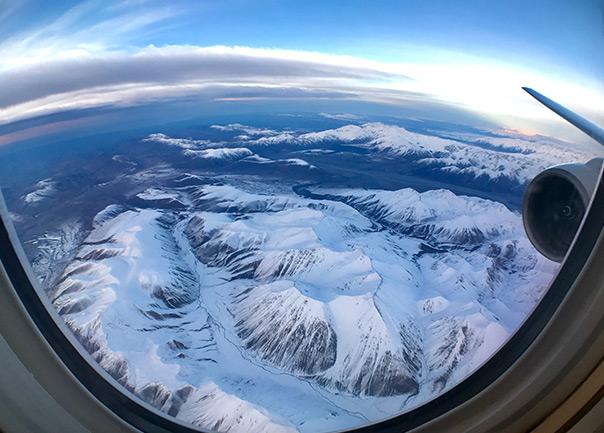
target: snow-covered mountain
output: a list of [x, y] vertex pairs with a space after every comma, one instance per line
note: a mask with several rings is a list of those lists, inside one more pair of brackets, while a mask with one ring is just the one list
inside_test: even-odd
[[410, 188], [394, 191], [382, 191], [336, 190], [318, 189], [313, 192], [345, 202], [373, 220], [392, 228], [403, 234], [427, 240], [433, 245], [444, 244], [466, 247], [471, 247], [502, 236], [507, 236], [518, 232], [518, 217], [502, 204], [474, 197], [457, 196], [448, 190], [434, 190], [420, 193]]
[[411, 158], [418, 164], [434, 168], [445, 173], [468, 175], [478, 178], [482, 176], [494, 180], [504, 178], [523, 183], [528, 181], [548, 166], [557, 164], [564, 160], [585, 161], [591, 158], [591, 154], [572, 148], [566, 143], [544, 137], [530, 136], [502, 131], [497, 135], [449, 134], [445, 137], [412, 132], [402, 127], [376, 122], [359, 125], [347, 125], [339, 128], [315, 132], [297, 134], [290, 132], [269, 135], [251, 140], [254, 144], [272, 145], [282, 143], [295, 143], [306, 146], [334, 142], [352, 144], [398, 157]]
[[409, 120], [409, 128], [341, 115], [291, 121], [284, 117], [263, 126], [228, 123], [186, 128], [181, 138], [157, 133], [100, 148], [96, 157], [62, 161], [54, 170], [36, 172], [7, 191], [16, 226], [41, 284], [58, 312], [90, 355], [106, 372], [144, 402], [182, 420], [217, 432], [325, 432], [361, 426], [419, 406], [465, 379], [507, 341], [539, 302], [557, 267], [537, 253], [525, 236], [519, 211], [522, 191], [531, 177], [550, 164], [586, 160], [593, 156], [557, 140], [509, 131], [485, 131]]
[[45, 199], [54, 195], [56, 188], [57, 183], [51, 179], [44, 179], [37, 182], [33, 190], [23, 196], [23, 201], [26, 203], [31, 204], [39, 202]]
[[188, 149], [184, 150], [183, 154], [196, 158], [210, 159], [217, 160], [235, 160], [245, 158], [253, 155], [253, 152], [246, 148], [209, 148], [211, 149], [196, 150]]
[[[223, 432], [327, 431], [365, 424], [419, 404], [457, 383], [487, 359], [515, 330], [540, 297], [556, 268], [532, 248], [522, 232], [520, 216], [497, 202], [436, 190], [420, 193], [408, 187], [399, 191], [312, 188], [312, 199], [281, 187], [279, 192], [269, 192], [253, 183], [203, 183], [198, 176], [181, 174], [136, 193], [136, 202], [109, 205], [94, 217], [89, 230], [78, 227], [77, 234], [47, 235], [40, 246], [60, 244], [63, 272], [45, 280], [54, 306], [91, 355], [105, 370], [144, 401], [180, 419]], [[52, 257], [39, 255], [41, 273]]]
[[[311, 132], [287, 130], [281, 131], [238, 124], [212, 125], [213, 129], [242, 133], [233, 137], [229, 145], [239, 147], [243, 144], [257, 154], [266, 146], [292, 146], [328, 148], [334, 145], [350, 145], [391, 158], [400, 158], [417, 166], [443, 175], [471, 179], [518, 184], [524, 184], [547, 167], [565, 161], [586, 161], [594, 156], [589, 152], [583, 151], [564, 142], [546, 137], [525, 135], [512, 131], [487, 131], [483, 134], [463, 132], [438, 131], [412, 132], [400, 126], [376, 122], [352, 124], [333, 129]], [[213, 143], [203, 140], [171, 138], [163, 134], [152, 134], [145, 140], [179, 146], [185, 149], [192, 156], [198, 152], [190, 149], [223, 146], [226, 143]]]

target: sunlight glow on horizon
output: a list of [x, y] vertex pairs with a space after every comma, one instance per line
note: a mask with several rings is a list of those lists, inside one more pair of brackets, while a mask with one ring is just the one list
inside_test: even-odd
[[[348, 98], [396, 107], [412, 103], [414, 93], [420, 102], [422, 95], [430, 102], [440, 103], [476, 114], [504, 127], [546, 134], [560, 133], [559, 119], [524, 94], [520, 86], [530, 86], [596, 122], [604, 121], [604, 86], [591, 78], [554, 70], [550, 73], [488, 57], [472, 55], [445, 48], [406, 42], [391, 61], [374, 60], [355, 54], [354, 44], [349, 46], [350, 55], [330, 53], [326, 50], [285, 49], [273, 46], [244, 45], [149, 44], [139, 45], [129, 42], [134, 36], [182, 15], [185, 9], [178, 7], [169, 8], [156, 5], [143, 9], [131, 4], [106, 8], [97, 19], [95, 2], [85, 1], [59, 15], [41, 27], [27, 30], [0, 41], [0, 56], [5, 59], [0, 66], [0, 79], [17, 87], [22, 76], [40, 76], [39, 86], [23, 85], [30, 99], [10, 102], [0, 91], [0, 124], [66, 110], [112, 105], [125, 106], [184, 97], [190, 92], [194, 95], [210, 86], [247, 86], [259, 89], [271, 87], [284, 89], [284, 95], [267, 94], [254, 96], [261, 99], [282, 98], [295, 90], [314, 92], [316, 98], [320, 92], [341, 94], [343, 99]], [[92, 64], [98, 64], [98, 75], [85, 80], [86, 86], [74, 88], [53, 88], [45, 82], [47, 73], [60, 74], [63, 67], [68, 81]], [[189, 69], [186, 75], [170, 69], [173, 62], [183, 62]], [[240, 100], [238, 95], [212, 95], [218, 100]], [[167, 71], [164, 78], [151, 74], [155, 67]], [[253, 68], [263, 63], [271, 64], [259, 72]], [[134, 71], [120, 82], [120, 74], [127, 75], [125, 71]], [[241, 66], [242, 62], [251, 64], [246, 71]], [[575, 138], [574, 133], [567, 129], [570, 138]], [[314, 70], [305, 73], [306, 66]], [[56, 76], [51, 83], [61, 81]]]

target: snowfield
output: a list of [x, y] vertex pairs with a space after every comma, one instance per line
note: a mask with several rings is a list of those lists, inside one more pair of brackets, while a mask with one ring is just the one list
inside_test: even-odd
[[[421, 193], [409, 188], [396, 191], [312, 188], [313, 199], [291, 193], [269, 193], [227, 184], [203, 184], [190, 175], [186, 186], [151, 187], [136, 196], [150, 206], [111, 205], [97, 214], [87, 236], [64, 235], [52, 238], [55, 243], [65, 238], [62, 255], [71, 259], [49, 287], [54, 306], [91, 355], [108, 373], [143, 400], [168, 414], [202, 427], [222, 432], [307, 432], [328, 431], [367, 424], [423, 403], [466, 377], [501, 346], [536, 304], [555, 271], [555, 265], [539, 255], [526, 240], [519, 215], [497, 202], [435, 190]], [[188, 204], [184, 210], [168, 206], [173, 199]]]
[[[457, 132], [437, 132], [433, 134], [412, 132], [402, 127], [378, 122], [346, 125], [339, 128], [313, 132], [294, 131], [290, 130], [280, 131], [253, 127], [239, 124], [213, 125], [213, 129], [243, 133], [234, 137], [233, 146], [243, 144], [253, 152], [255, 159], [263, 157], [256, 155], [265, 146], [295, 145], [303, 147], [339, 144], [351, 145], [381, 154], [410, 161], [419, 166], [453, 176], [466, 176], [470, 178], [523, 183], [530, 181], [534, 176], [546, 168], [564, 161], [585, 162], [594, 156], [590, 153], [573, 147], [567, 143], [546, 137], [525, 135], [512, 131], [488, 131], [484, 134]], [[172, 138], [162, 134], [152, 134], [145, 140], [183, 147], [189, 156], [196, 156], [206, 150], [193, 150], [225, 145], [202, 140]]]
[[[526, 238], [519, 209], [525, 184], [540, 171], [553, 164], [585, 161], [595, 156], [558, 140], [510, 131], [487, 131], [420, 121], [405, 121], [409, 128], [337, 114], [295, 119], [299, 129], [226, 123], [201, 125], [194, 136], [173, 137], [159, 132], [109, 148], [100, 168], [79, 158], [45, 174], [37, 173], [11, 192], [26, 248], [34, 269], [53, 306], [94, 361], [137, 398], [179, 420], [222, 433], [316, 433], [345, 430], [389, 418], [425, 403], [461, 382], [499, 350], [533, 311], [557, 271], [557, 265], [540, 255]], [[279, 117], [274, 125], [283, 125], [287, 119]]]
[[253, 155], [253, 152], [246, 148], [215, 148], [217, 149], [210, 148], [212, 149], [196, 150], [186, 149], [183, 153], [188, 156], [196, 158], [211, 159], [218, 160], [222, 159], [227, 160], [233, 160], [245, 158]]
[[23, 200], [25, 203], [32, 204], [39, 202], [45, 199], [53, 196], [56, 190], [57, 183], [51, 179], [43, 179], [36, 183], [34, 187], [35, 189], [23, 196]]

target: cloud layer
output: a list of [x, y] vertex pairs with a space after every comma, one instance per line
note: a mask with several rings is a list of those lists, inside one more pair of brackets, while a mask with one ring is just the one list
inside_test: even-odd
[[409, 82], [409, 78], [392, 66], [346, 56], [334, 56], [311, 52], [219, 46], [209, 47], [170, 46], [161, 48], [149, 47], [131, 53], [108, 53], [73, 57], [34, 63], [0, 71], [0, 82], [11, 84], [0, 88], [0, 124], [62, 110], [110, 105], [129, 105], [156, 99], [176, 98], [193, 95], [222, 100], [280, 98], [354, 98], [379, 102], [401, 99], [417, 98], [425, 100], [430, 96], [401, 90], [385, 89], [388, 82]]
[[110, 3], [99, 10], [99, 2], [88, 0], [41, 25], [35, 26], [0, 42], [0, 84], [0, 126], [20, 120], [67, 110], [112, 106], [126, 106], [191, 97], [222, 101], [280, 100], [285, 99], [351, 101], [384, 104], [390, 107], [420, 107], [422, 112], [433, 112], [435, 120], [443, 110], [475, 113], [498, 125], [549, 134], [564, 132], [551, 126], [560, 124], [558, 119], [522, 92], [522, 85], [536, 86], [544, 93], [598, 121], [604, 121], [596, 107], [604, 106], [604, 88], [578, 82], [563, 82], [516, 65], [500, 64], [487, 59], [429, 50], [422, 51], [430, 62], [406, 61], [373, 61], [357, 57], [306, 51], [230, 46], [169, 45], [136, 47], [136, 34], [149, 32], [182, 14], [183, 10], [154, 1]]
[[387, 71], [375, 64], [344, 56], [338, 57], [312, 53], [216, 46], [207, 48], [185, 47], [146, 48], [134, 54], [117, 54], [65, 59], [17, 68], [0, 73], [0, 81], [11, 84], [0, 88], [0, 106], [7, 107], [56, 94], [74, 92], [91, 88], [146, 84], [169, 86], [173, 85], [218, 83], [235, 85], [248, 84], [259, 84], [303, 87], [308, 86], [316, 87], [334, 79], [345, 80], [349, 83], [355, 80], [381, 80], [389, 78], [404, 79], [403, 75]]

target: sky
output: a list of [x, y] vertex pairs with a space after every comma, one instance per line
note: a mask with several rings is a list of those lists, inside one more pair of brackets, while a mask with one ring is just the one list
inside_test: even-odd
[[530, 86], [600, 123], [604, 123], [604, 0], [464, 1], [285, 1], [269, 0], [173, 1], [133, 0], [115, 1], [54, 1], [0, 0], [0, 125], [60, 111], [96, 107], [132, 105], [197, 95], [211, 100], [339, 100], [338, 110], [343, 111], [354, 100], [396, 108], [423, 104], [435, 119], [454, 110], [471, 112], [497, 126], [589, 142], [522, 92], [520, 86]]

